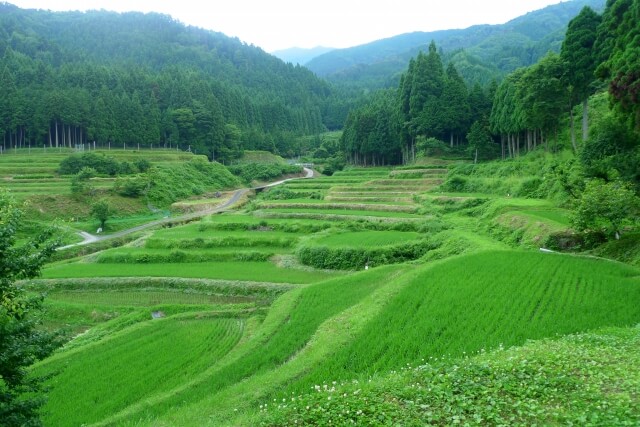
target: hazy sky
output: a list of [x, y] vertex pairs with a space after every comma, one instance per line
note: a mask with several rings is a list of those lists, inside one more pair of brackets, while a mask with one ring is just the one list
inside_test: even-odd
[[295, 46], [308, 48], [320, 45], [338, 48], [348, 47], [412, 31], [431, 31], [444, 29], [463, 28], [477, 24], [499, 24], [531, 11], [562, 2], [559, 0], [319, 0], [311, 2], [299, 0], [101, 0], [4, 0], [23, 8], [35, 8], [55, 11], [101, 9], [121, 12], [125, 11], [158, 12], [170, 15], [183, 23], [221, 32], [262, 48], [267, 52]]

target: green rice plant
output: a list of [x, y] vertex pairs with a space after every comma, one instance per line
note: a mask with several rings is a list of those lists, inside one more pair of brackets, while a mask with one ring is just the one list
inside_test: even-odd
[[400, 215], [396, 214], [392, 215], [380, 213], [380, 215], [361, 212], [356, 212], [350, 211], [339, 213], [320, 213], [298, 212], [282, 212], [270, 210], [270, 211], [257, 211], [255, 215], [261, 218], [276, 219], [293, 219], [297, 220], [304, 219], [308, 220], [329, 221], [339, 222], [350, 221], [373, 222], [405, 223], [411, 221], [423, 221], [425, 218], [421, 216], [416, 216]]
[[33, 292], [46, 292], [52, 294], [59, 292], [80, 292], [102, 290], [106, 292], [145, 291], [150, 291], [194, 293], [231, 297], [249, 297], [260, 300], [272, 300], [293, 287], [281, 283], [267, 282], [249, 282], [245, 281], [195, 278], [165, 277], [135, 277], [121, 278], [91, 277], [89, 278], [41, 279], [24, 282], [20, 285]]
[[416, 232], [390, 231], [362, 231], [358, 232], [336, 232], [307, 241], [317, 245], [322, 245], [339, 248], [346, 247], [357, 247], [372, 248], [382, 246], [405, 243], [424, 237]]
[[106, 420], [111, 423], [119, 423], [136, 420], [153, 420], [158, 417], [175, 412], [177, 407], [187, 402], [195, 402], [215, 396], [230, 387], [254, 376], [262, 374], [280, 366], [295, 356], [311, 340], [318, 327], [329, 318], [354, 305], [386, 283], [397, 273], [397, 269], [389, 268], [381, 268], [364, 275], [358, 275], [336, 279], [319, 284], [301, 288], [286, 294], [277, 300], [262, 324], [245, 343], [237, 348], [223, 361], [186, 387], [161, 396], [154, 400], [154, 405], [138, 405], [119, 416]]
[[380, 186], [402, 186], [406, 188], [428, 188], [436, 186], [442, 183], [442, 179], [426, 179], [422, 178], [410, 179], [402, 179], [399, 178], [395, 179], [379, 179], [373, 180], [368, 182], [367, 185]]
[[[270, 214], [300, 214], [302, 219], [306, 213], [311, 217], [315, 217], [319, 219], [334, 217], [340, 217], [340, 220], [350, 216], [369, 217], [376, 217], [399, 218], [403, 219], [410, 218], [420, 219], [425, 217], [409, 212], [405, 212], [404, 209], [394, 210], [392, 205], [389, 210], [377, 209], [380, 205], [373, 205], [368, 209], [343, 209], [339, 208], [333, 209], [315, 209], [311, 210], [302, 208], [274, 208], [256, 213], [257, 216], [266, 216]], [[415, 208], [412, 208], [412, 212], [415, 212]]]
[[269, 233], [270, 236], [275, 233], [298, 234], [306, 234], [318, 232], [333, 227], [332, 223], [313, 221], [293, 221], [275, 220], [267, 221], [254, 218], [255, 222], [241, 222], [237, 223], [227, 222], [203, 222], [198, 225], [198, 231], [203, 232], [238, 231], [249, 232]]
[[501, 346], [521, 345], [528, 340], [578, 332], [606, 326], [629, 326], [640, 322], [640, 275], [637, 269], [609, 261], [546, 253], [510, 251], [488, 251], [456, 258], [418, 270], [412, 280], [352, 342], [316, 368], [289, 391], [299, 392], [331, 379], [335, 380], [366, 376], [433, 358], [454, 358]]
[[324, 201], [330, 202], [353, 203], [372, 203], [389, 204], [391, 203], [399, 205], [408, 205], [413, 203], [412, 198], [410, 197], [401, 197], [378, 195], [374, 194], [370, 196], [363, 195], [353, 196], [341, 196], [333, 195], [325, 197]]
[[143, 307], [151, 307], [161, 305], [197, 305], [201, 306], [210, 305], [249, 303], [255, 302], [254, 298], [243, 296], [210, 295], [205, 293], [177, 291], [140, 290], [107, 291], [103, 289], [95, 290], [73, 291], [61, 291], [50, 294], [47, 299], [56, 302], [61, 302], [94, 306]]
[[412, 213], [416, 211], [416, 206], [397, 203], [391, 204], [382, 202], [358, 203], [348, 202], [350, 203], [330, 203], [322, 201], [317, 201], [317, 203], [311, 203], [305, 202], [299, 203], [283, 202], [279, 203], [273, 202], [259, 204], [259, 209], [304, 209], [313, 210], [318, 209], [327, 210], [331, 209], [340, 210], [370, 210], [396, 212], [407, 212]]
[[94, 262], [112, 264], [181, 263], [187, 262], [192, 263], [214, 262], [237, 261], [268, 261], [275, 253], [287, 253], [283, 251], [278, 251], [268, 247], [261, 250], [248, 250], [243, 247], [231, 247], [224, 250], [152, 250], [144, 248], [131, 248], [114, 250], [101, 253]]
[[36, 373], [59, 371], [47, 384], [50, 388], [44, 421], [47, 425], [72, 426], [95, 422], [147, 396], [171, 389], [181, 384], [186, 378], [198, 375], [210, 365], [220, 359], [236, 345], [242, 334], [243, 321], [238, 319], [212, 319], [190, 315], [175, 316], [177, 317], [144, 322], [133, 326], [111, 337], [69, 353], [62, 352], [37, 366]]
[[159, 264], [107, 264], [87, 263], [59, 264], [48, 267], [43, 270], [43, 278], [48, 279], [70, 278], [115, 277], [169, 277], [200, 278], [262, 282], [289, 283], [300, 284], [317, 282], [340, 274], [317, 271], [304, 271], [280, 268], [269, 262], [235, 262], [183, 263]]

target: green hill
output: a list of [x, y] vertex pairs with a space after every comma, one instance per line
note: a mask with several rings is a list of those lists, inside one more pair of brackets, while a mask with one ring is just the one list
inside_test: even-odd
[[96, 141], [100, 145], [180, 146], [221, 161], [237, 158], [243, 149], [265, 149], [287, 155], [294, 147], [273, 144], [300, 135], [315, 134], [324, 130], [323, 116], [331, 112], [329, 98], [332, 93], [330, 86], [305, 68], [285, 63], [259, 49], [219, 33], [184, 25], [167, 16], [154, 13], [116, 13], [104, 11], [56, 12], [19, 8], [4, 2], [0, 7], [0, 84], [5, 90], [4, 102], [0, 106], [0, 132], [4, 137], [6, 148], [49, 145], [69, 146]]
[[[38, 372], [52, 372], [65, 365], [64, 372], [50, 381], [52, 389], [46, 421], [52, 425], [74, 425], [101, 421], [123, 423], [198, 425], [205, 423], [224, 424], [239, 415], [259, 418], [258, 406], [275, 398], [277, 402], [308, 391], [318, 384], [360, 380], [432, 359], [446, 367], [465, 356], [492, 349], [524, 344], [528, 340], [587, 331], [608, 326], [630, 326], [639, 322], [640, 281], [638, 269], [607, 261], [542, 253], [491, 251], [418, 267], [384, 267], [290, 291], [275, 301], [264, 318], [226, 311], [223, 318], [216, 314], [174, 315], [161, 320], [145, 320], [102, 339], [60, 353], [39, 366]], [[103, 381], [94, 379], [96, 367], [117, 377], [123, 384], [115, 389]], [[207, 338], [219, 333], [213, 348], [208, 338], [200, 340], [194, 334], [202, 332]], [[71, 393], [74, 406], [88, 409], [70, 413], [67, 407]], [[202, 348], [203, 356], [198, 357], [185, 343]], [[180, 328], [196, 328], [192, 333], [180, 332]], [[188, 340], [176, 347], [176, 339]]]
[[408, 33], [346, 49], [338, 49], [318, 56], [305, 65], [315, 73], [336, 83], [367, 88], [393, 87], [397, 85], [400, 73], [406, 70], [409, 60], [423, 50], [433, 41], [443, 50], [447, 59], [454, 63], [464, 77], [471, 81], [486, 84], [511, 72], [520, 67], [534, 64], [549, 51], [559, 51], [569, 21], [578, 14], [585, 5], [601, 13], [606, 3], [602, 0], [572, 0], [532, 12], [501, 25], [478, 25], [466, 29]]

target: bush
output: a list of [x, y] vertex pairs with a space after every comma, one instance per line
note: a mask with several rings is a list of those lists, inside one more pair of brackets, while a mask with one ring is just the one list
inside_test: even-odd
[[146, 177], [138, 176], [136, 177], [118, 178], [114, 185], [114, 191], [118, 194], [127, 197], [135, 198], [143, 195], [149, 183], [148, 179]]
[[96, 170], [90, 167], [85, 166], [76, 174], [72, 177], [70, 185], [71, 194], [77, 197], [83, 195], [89, 194], [93, 194], [95, 190], [91, 184], [89, 180], [97, 174]]
[[143, 158], [141, 158], [134, 161], [134, 164], [140, 173], [143, 173], [149, 170], [151, 166], [151, 163], [147, 160]]
[[515, 194], [516, 197], [533, 198], [540, 197], [539, 190], [543, 183], [542, 179], [538, 177], [532, 177], [522, 181], [518, 189]]
[[339, 156], [334, 156], [336, 157], [329, 158], [326, 162], [322, 170], [322, 174], [328, 176], [332, 176], [335, 172], [342, 171], [346, 165], [345, 160]]
[[324, 246], [303, 246], [299, 248], [296, 254], [299, 260], [302, 264], [321, 269], [346, 270], [361, 269], [367, 266], [377, 266], [404, 262], [418, 259], [425, 255], [428, 251], [436, 248], [437, 246], [425, 239], [418, 241], [396, 245], [381, 247], [370, 249], [360, 247], [346, 248], [332, 248]]
[[466, 178], [459, 175], [452, 175], [442, 184], [441, 188], [446, 191], [458, 192], [462, 192], [466, 190], [467, 182]]
[[262, 193], [262, 199], [267, 200], [284, 200], [295, 199], [299, 197], [299, 194], [284, 186], [277, 186], [279, 187], [272, 188]]
[[57, 173], [64, 175], [69, 175], [76, 174], [86, 167], [93, 168], [97, 174], [113, 176], [118, 175], [128, 175], [146, 171], [151, 168], [151, 163], [145, 159], [139, 159], [133, 162], [133, 164], [126, 161], [122, 162], [118, 162], [115, 158], [100, 154], [89, 152], [90, 153], [74, 154], [62, 160]]

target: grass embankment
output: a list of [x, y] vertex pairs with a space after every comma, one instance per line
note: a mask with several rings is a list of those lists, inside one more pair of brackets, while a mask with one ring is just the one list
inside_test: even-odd
[[[259, 411], [259, 404], [305, 393], [315, 385], [336, 381], [365, 380], [372, 374], [388, 372], [435, 358], [450, 367], [466, 355], [504, 346], [522, 345], [528, 340], [578, 332], [606, 326], [623, 326], [636, 324], [640, 319], [640, 285], [637, 269], [606, 261], [561, 255], [502, 251], [470, 255], [408, 270], [406, 266], [384, 267], [296, 290], [283, 295], [271, 309], [262, 326], [227, 358], [186, 387], [157, 396], [148, 404], [134, 406], [110, 420], [142, 424], [217, 425], [221, 423], [255, 425], [263, 415]], [[371, 300], [367, 297], [388, 288], [396, 289], [383, 299]], [[319, 341], [331, 343], [321, 349], [310, 344]], [[375, 412], [381, 410], [376, 404], [369, 410]], [[233, 422], [236, 415], [243, 422]], [[49, 410], [58, 411], [51, 404]], [[397, 275], [403, 269], [407, 274]]]
[[521, 347], [495, 351], [451, 363], [431, 360], [416, 367], [405, 367], [396, 372], [367, 381], [320, 384], [314, 391], [276, 402], [260, 405], [260, 415], [255, 421], [263, 426], [336, 425], [455, 425], [483, 426], [490, 425], [637, 425], [640, 421], [640, 401], [637, 394], [640, 384], [640, 327], [603, 330], [532, 342]]
[[[261, 324], [252, 326], [246, 337], [225, 357], [217, 361], [211, 358], [207, 370], [198, 375], [194, 374], [186, 378], [182, 377], [183, 386], [171, 391], [161, 388], [154, 398], [153, 405], [135, 405], [125, 412], [125, 419], [149, 419], [175, 410], [179, 407], [211, 396], [252, 376], [270, 371], [293, 357], [307, 344], [320, 324], [332, 316], [353, 305], [372, 292], [389, 276], [391, 270], [380, 270], [370, 275], [337, 279], [319, 285], [303, 288], [287, 293], [277, 301]], [[51, 361], [68, 359], [79, 360], [65, 370], [70, 378], [74, 378], [74, 386], [81, 390], [87, 387], [102, 393], [106, 397], [115, 390], [93, 387], [93, 377], [84, 370], [83, 366], [92, 366], [97, 357], [106, 368], [120, 364], [119, 357], [114, 354], [112, 358], [106, 360], [92, 352], [80, 348], [71, 353], [62, 352]], [[110, 414], [100, 406], [110, 406], [100, 398], [96, 404], [94, 395], [80, 405], [91, 404], [98, 406], [87, 414], [77, 410], [70, 414], [64, 412], [66, 403], [52, 398], [46, 407], [51, 413], [50, 420], [60, 420], [64, 414], [68, 417], [61, 425], [75, 425], [96, 420], [93, 414], [101, 413]], [[136, 375], [135, 382], [143, 382], [148, 375], [151, 384], [171, 371], [163, 368], [155, 371], [142, 369], [143, 376], [133, 371], [124, 371], [123, 380]], [[146, 344], [137, 351], [146, 354]], [[174, 320], [170, 317], [163, 320], [167, 325]], [[43, 369], [54, 365], [50, 362], [43, 365]], [[341, 298], [334, 298], [338, 292]]]
[[103, 277], [176, 277], [252, 281], [264, 281], [293, 284], [297, 283], [301, 284], [317, 282], [339, 274], [319, 271], [308, 271], [280, 268], [269, 262], [247, 261], [249, 262], [230, 261], [226, 262], [199, 262], [147, 264], [78, 263], [57, 265], [46, 268], [41, 276], [46, 279], [62, 278]]
[[218, 319], [196, 314], [187, 314], [179, 316], [140, 323], [91, 345], [87, 345], [68, 355], [62, 353], [52, 357], [37, 367], [36, 372], [60, 371], [50, 382], [49, 405], [57, 409], [45, 415], [45, 421], [48, 425], [67, 426], [96, 422], [149, 395], [164, 392], [182, 384], [185, 380], [200, 374], [230, 351], [241, 339], [244, 323], [241, 319]]

